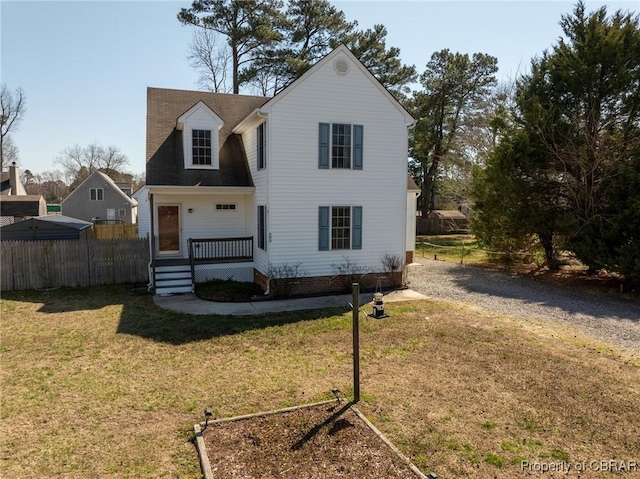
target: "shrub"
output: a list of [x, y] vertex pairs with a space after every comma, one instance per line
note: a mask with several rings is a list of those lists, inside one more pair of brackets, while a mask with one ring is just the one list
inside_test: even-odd
[[382, 260], [382, 263], [385, 271], [391, 279], [391, 282], [394, 287], [399, 287], [403, 285], [403, 281], [405, 266], [404, 258], [400, 255], [396, 255], [386, 254]]
[[299, 283], [301, 278], [307, 274], [307, 271], [301, 268], [302, 263], [298, 262], [299, 263], [284, 263], [276, 265], [269, 263], [268, 272], [267, 277], [268, 275], [271, 294], [276, 297], [286, 297], [291, 295], [291, 292], [294, 285]]
[[342, 263], [332, 263], [331, 265], [336, 274], [336, 278], [340, 285], [343, 292], [350, 292], [352, 287], [352, 283], [356, 282], [360, 282], [361, 277], [367, 270], [366, 268], [357, 264], [357, 263], [347, 256], [342, 256]]

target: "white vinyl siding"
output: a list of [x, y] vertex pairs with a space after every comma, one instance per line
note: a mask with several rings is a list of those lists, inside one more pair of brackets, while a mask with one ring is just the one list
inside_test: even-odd
[[200, 102], [193, 107], [178, 119], [178, 124], [182, 131], [182, 136], [184, 163], [185, 169], [219, 169], [219, 131], [223, 124], [222, 120], [203, 103]]
[[142, 238], [150, 234], [150, 217], [148, 195], [148, 190], [146, 186], [143, 186], [142, 188], [135, 192], [133, 196], [138, 201], [136, 221], [138, 225], [138, 236]]
[[[255, 175], [256, 202], [267, 202], [269, 213], [269, 233], [270, 237], [268, 263], [276, 264], [300, 262], [310, 276], [334, 275], [331, 263], [340, 263], [346, 254], [359, 265], [371, 270], [382, 270], [381, 261], [387, 253], [404, 257], [406, 229], [407, 128], [405, 116], [358, 67], [352, 64], [347, 75], [336, 75], [332, 62], [328, 62], [302, 81], [289, 87], [289, 91], [268, 110], [269, 118], [269, 183], [268, 198], [264, 196], [267, 188], [259, 188], [260, 175]], [[319, 172], [319, 127], [326, 123], [361, 125], [364, 133], [363, 138], [364, 163], [362, 171], [351, 173], [331, 168]], [[357, 205], [362, 207], [365, 217], [361, 227], [362, 249], [328, 250], [319, 255], [319, 209], [320, 205]]]
[[[163, 194], [154, 193], [154, 203], [155, 207], [160, 204], [175, 204], [180, 206], [182, 232], [181, 237], [181, 246], [182, 256], [186, 257], [188, 250], [187, 239], [246, 237], [251, 236], [248, 226], [247, 217], [249, 213], [247, 206], [247, 195], [240, 195], [228, 196], [224, 199], [218, 195], [194, 195], [172, 194], [168, 192]], [[220, 210], [216, 208], [216, 204], [233, 204], [237, 207], [231, 210], [225, 209]]]

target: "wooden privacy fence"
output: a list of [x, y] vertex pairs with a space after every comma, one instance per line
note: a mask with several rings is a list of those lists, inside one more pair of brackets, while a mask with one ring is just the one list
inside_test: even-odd
[[1, 255], [1, 289], [5, 291], [62, 287], [80, 287], [113, 284], [136, 283], [148, 283], [149, 248], [147, 239], [101, 240], [88, 240], [26, 241], [4, 241], [0, 243]]
[[136, 224], [120, 223], [122, 224], [93, 224], [93, 235], [95, 239], [134, 239], [138, 238], [138, 225]]

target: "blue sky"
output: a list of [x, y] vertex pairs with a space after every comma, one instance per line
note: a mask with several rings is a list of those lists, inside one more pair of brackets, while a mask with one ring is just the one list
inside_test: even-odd
[[[181, 8], [190, 6], [191, 1], [1, 1], [0, 5], [0, 79], [11, 89], [21, 86], [27, 95], [27, 110], [19, 130], [12, 136], [19, 149], [21, 167], [35, 173], [57, 168], [53, 161], [65, 147], [93, 143], [118, 146], [129, 159], [129, 172], [144, 173], [145, 156], [146, 86], [196, 90], [196, 75], [185, 60], [192, 30], [180, 24], [175, 17]], [[527, 69], [531, 58], [553, 45], [562, 34], [558, 24], [561, 15], [572, 10], [573, 2], [560, 0], [546, 1], [427, 1], [352, 0], [332, 2], [351, 20], [357, 20], [362, 29], [382, 22], [388, 29], [388, 46], [400, 47], [403, 63], [416, 65], [420, 73], [433, 52], [446, 48], [464, 53], [484, 52], [498, 57], [499, 78], [509, 78]], [[609, 13], [619, 9], [639, 11], [640, 5], [637, 0], [617, 2], [586, 1], [589, 11], [606, 3]]]

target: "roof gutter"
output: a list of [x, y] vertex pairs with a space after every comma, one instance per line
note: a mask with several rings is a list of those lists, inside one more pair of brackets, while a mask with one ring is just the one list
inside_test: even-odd
[[237, 134], [241, 134], [249, 128], [255, 117], [265, 119], [267, 118], [266, 113], [262, 112], [261, 108], [256, 108], [239, 123], [232, 129], [232, 133]]
[[211, 194], [252, 194], [255, 190], [255, 186], [184, 186], [162, 185], [147, 185], [150, 195], [155, 193], [160, 194], [200, 194], [204, 193]]

